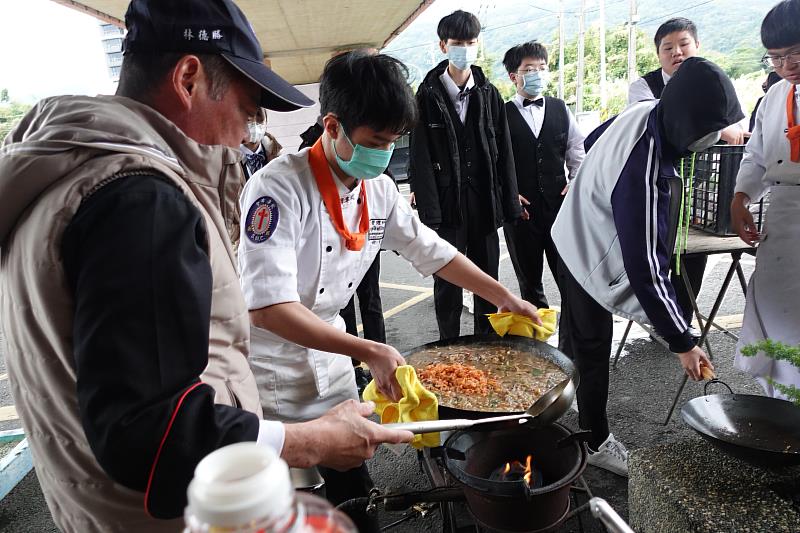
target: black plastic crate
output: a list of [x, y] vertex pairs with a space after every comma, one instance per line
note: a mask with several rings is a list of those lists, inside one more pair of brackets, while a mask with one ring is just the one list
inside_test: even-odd
[[[744, 152], [744, 145], [715, 145], [705, 151], [695, 155], [691, 200], [690, 223], [692, 227], [717, 235], [724, 236], [736, 235], [731, 223], [730, 208], [734, 193], [737, 175]], [[758, 230], [761, 230], [765, 204], [764, 199], [752, 205], [750, 209]], [[691, 156], [683, 160], [684, 175], [688, 177], [691, 170]], [[689, 180], [685, 178], [684, 183], [688, 188]]]

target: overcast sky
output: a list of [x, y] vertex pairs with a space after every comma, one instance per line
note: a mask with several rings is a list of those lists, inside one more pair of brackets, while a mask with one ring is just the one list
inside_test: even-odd
[[97, 19], [47, 0], [0, 0], [0, 88], [7, 88], [12, 99], [31, 103], [43, 97], [61, 94], [90, 94], [107, 93], [113, 90], [106, 66], [104, 53], [102, 48], [100, 27]]

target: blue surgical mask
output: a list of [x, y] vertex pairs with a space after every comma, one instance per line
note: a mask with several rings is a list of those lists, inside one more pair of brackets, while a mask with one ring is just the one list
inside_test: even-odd
[[335, 140], [331, 140], [333, 151], [338, 165], [345, 173], [354, 178], [359, 179], [373, 179], [384, 173], [391, 159], [395, 145], [393, 142], [387, 150], [378, 149], [365, 147], [359, 144], [354, 145], [342, 128], [342, 133], [353, 149], [352, 157], [347, 161], [341, 159], [336, 151]]
[[531, 96], [539, 96], [546, 90], [549, 79], [549, 71], [533, 71], [535, 72], [526, 73], [523, 77], [524, 83], [522, 88], [525, 93]]
[[468, 70], [478, 57], [478, 49], [476, 44], [471, 46], [449, 46], [447, 52], [447, 56], [450, 62], [459, 70]]

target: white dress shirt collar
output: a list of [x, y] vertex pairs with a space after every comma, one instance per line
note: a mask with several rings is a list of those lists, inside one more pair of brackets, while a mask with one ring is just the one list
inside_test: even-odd
[[245, 144], [241, 144], [240, 146], [240, 150], [245, 156], [250, 155], [256, 153], [263, 153], [264, 151], [263, 145], [260, 143], [255, 151], [250, 150]]
[[[445, 69], [443, 74], [439, 77], [449, 97], [454, 103], [459, 102], [458, 94], [462, 91], [449, 74], [449, 69]], [[469, 77], [464, 87], [464, 90], [468, 90], [475, 86], [474, 76], [473, 76], [471, 70]]]

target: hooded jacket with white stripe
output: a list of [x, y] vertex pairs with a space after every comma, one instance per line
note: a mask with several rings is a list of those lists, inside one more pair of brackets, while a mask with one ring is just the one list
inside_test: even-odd
[[588, 294], [610, 312], [635, 321], [652, 324], [675, 353], [687, 352], [695, 346], [679, 307], [669, 276], [670, 262], [674, 248], [683, 182], [674, 165], [691, 151], [687, 148], [694, 142], [739, 121], [743, 116], [733, 85], [721, 69], [707, 60], [695, 57], [686, 60], [664, 90], [661, 100], [637, 103], [602, 125], [587, 137], [585, 144], [587, 155], [574, 180], [552, 229], [552, 235], [563, 262]]

